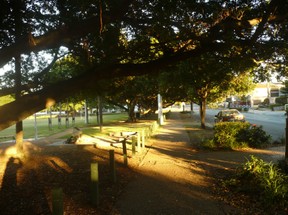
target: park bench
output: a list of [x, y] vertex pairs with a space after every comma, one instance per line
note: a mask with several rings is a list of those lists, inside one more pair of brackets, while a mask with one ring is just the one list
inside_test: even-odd
[[[138, 133], [136, 132], [117, 132], [113, 133], [109, 133], [109, 136], [116, 142], [109, 144], [112, 146], [114, 146], [114, 144], [121, 143], [122, 145], [123, 155], [124, 161], [124, 165], [128, 165], [127, 147], [126, 146], [127, 140], [131, 139], [134, 137], [136, 137]], [[133, 154], [134, 155], [136, 151], [135, 148], [135, 141], [134, 143], [132, 139], [132, 152]]]
[[134, 137], [138, 136], [137, 135], [137, 132], [111, 132], [110, 134], [109, 132], [109, 135], [112, 139], [113, 140], [116, 142], [112, 143], [111, 142], [111, 146], [113, 146], [113, 144], [126, 143], [127, 140], [131, 140], [133, 136]]

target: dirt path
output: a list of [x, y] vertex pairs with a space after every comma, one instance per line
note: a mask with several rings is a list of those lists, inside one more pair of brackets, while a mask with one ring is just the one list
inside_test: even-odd
[[212, 191], [213, 186], [215, 186], [214, 179], [226, 172], [240, 165], [249, 155], [254, 154], [268, 160], [283, 155], [283, 150], [279, 152], [272, 152], [269, 150], [251, 150], [232, 152], [198, 152], [189, 145], [189, 138], [183, 124], [189, 122], [190, 118], [183, 122], [179, 117], [179, 113], [172, 114], [172, 116], [159, 131], [155, 139], [151, 141], [150, 149], [141, 163], [136, 169], [137, 175], [136, 179], [127, 186], [124, 192], [117, 202], [111, 214], [131, 215], [133, 214], [142, 215], [179, 214], [243, 214], [242, 210], [231, 206], [218, 200], [214, 195]]

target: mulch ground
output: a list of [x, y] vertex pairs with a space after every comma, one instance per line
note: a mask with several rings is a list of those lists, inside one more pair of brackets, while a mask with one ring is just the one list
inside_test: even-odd
[[[69, 145], [55, 146], [51, 146], [44, 144], [38, 144], [26, 143], [26, 156], [20, 158], [14, 155], [9, 152], [11, 144], [1, 148], [1, 167], [0, 178], [1, 182], [0, 201], [0, 215], [38, 214], [45, 215], [52, 214], [52, 190], [56, 188], [62, 188], [65, 214], [85, 215], [90, 214], [109, 214], [114, 203], [129, 181], [133, 180], [134, 174], [131, 168], [124, 166], [119, 151], [115, 150], [116, 167], [117, 169], [116, 180], [115, 184], [111, 176], [109, 161], [109, 151], [97, 148], [92, 145], [84, 146]], [[98, 206], [93, 205], [91, 201], [91, 163], [98, 162], [99, 174], [99, 194], [100, 198]], [[11, 155], [4, 155], [8, 152]]]

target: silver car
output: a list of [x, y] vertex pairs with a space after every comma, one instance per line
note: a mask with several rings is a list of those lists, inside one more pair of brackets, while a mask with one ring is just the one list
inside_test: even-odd
[[245, 122], [245, 116], [236, 109], [225, 109], [227, 110], [222, 110], [216, 115], [215, 116], [215, 123], [220, 122], [233, 122], [238, 121]]

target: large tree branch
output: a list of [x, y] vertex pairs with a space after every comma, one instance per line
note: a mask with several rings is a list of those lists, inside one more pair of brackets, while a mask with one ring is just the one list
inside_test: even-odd
[[46, 68], [45, 68], [40, 72], [35, 75], [34, 80], [35, 82], [39, 82], [38, 79], [42, 77], [44, 75], [48, 73], [49, 73], [49, 72], [53, 67], [57, 60], [65, 56], [65, 54], [60, 56], [58, 56], [59, 49], [57, 49], [57, 50], [54, 54], [54, 56], [52, 60]]
[[0, 51], [0, 67], [2, 67], [13, 58], [16, 54], [28, 54], [31, 52], [38, 52], [44, 50], [61, 47], [61, 45], [65, 46], [74, 39], [84, 36], [91, 32], [99, 31], [99, 17], [96, 16], [76, 23], [72, 26], [62, 26], [58, 29], [49, 32], [44, 35], [37, 37], [32, 37], [32, 35], [25, 37], [21, 42], [15, 43], [10, 46], [2, 48]]
[[101, 80], [107, 80], [113, 77], [136, 76], [147, 74], [157, 73], [162, 69], [188, 58], [199, 56], [203, 52], [214, 50], [219, 50], [223, 48], [220, 44], [207, 44], [199, 49], [192, 50], [189, 52], [183, 52], [179, 53], [147, 63], [139, 64], [121, 64], [98, 67], [91, 68], [80, 76], [64, 81], [57, 83], [37, 92], [25, 95], [19, 99], [10, 103], [0, 107], [0, 130], [2, 130], [29, 116], [58, 102], [68, 97], [76, 94], [82, 90], [89, 90], [97, 88], [97, 82]]
[[[0, 50], [0, 68], [4, 66], [8, 62], [17, 54], [27, 54], [31, 52], [36, 52], [49, 49], [60, 47], [61, 45], [65, 46], [74, 39], [82, 37], [90, 33], [95, 32], [99, 32], [100, 28], [101, 28], [99, 20], [100, 20], [99, 16], [93, 16], [93, 17], [77, 22], [72, 25], [68, 25], [62, 26], [55, 30], [50, 31], [43, 35], [42, 36], [34, 37], [32, 35], [28, 35], [19, 42], [13, 44], [9, 46], [5, 47]], [[272, 22], [276, 20], [278, 21], [280, 20], [287, 19], [287, 14], [283, 15], [284, 14], [271, 15], [270, 12], [277, 9], [277, 7], [282, 7], [277, 5], [277, 1], [273, 1], [269, 4], [272, 5], [270, 10], [265, 14], [264, 18], [256, 17], [248, 21], [250, 25], [254, 25], [259, 24], [259, 30], [254, 34], [253, 38], [259, 38], [259, 33], [263, 32], [263, 25], [268, 21]], [[125, 6], [123, 11], [123, 7], [117, 12], [101, 18], [106, 22], [104, 23], [110, 23], [117, 20], [121, 20], [125, 21], [127, 19], [123, 17], [129, 5], [133, 1], [129, 0], [123, 0]], [[127, 17], [128, 23], [129, 21]]]
[[129, 6], [133, 1], [131, 0], [123, 0], [121, 1], [117, 1], [117, 4], [119, 4], [119, 7], [115, 7], [111, 13], [106, 15], [96, 15], [86, 19], [67, 25], [62, 26], [55, 30], [50, 31], [43, 35], [42, 36], [34, 37], [32, 35], [28, 35], [19, 42], [17, 42], [7, 47], [2, 48], [0, 51], [0, 68], [6, 64], [15, 56], [21, 54], [27, 54], [31, 52], [37, 52], [48, 49], [57, 48], [61, 46], [65, 46], [75, 39], [80, 38], [89, 34], [90, 33], [99, 33], [102, 28], [102, 24], [105, 24], [117, 21], [118, 20], [122, 20], [125, 13], [127, 13]]
[[[61, 82], [57, 83], [37, 92], [25, 95], [18, 100], [0, 107], [0, 131], [31, 115], [51, 105], [57, 101], [60, 101], [79, 92], [80, 90], [95, 89], [99, 80], [110, 79], [112, 77], [116, 77], [134, 75], [140, 75], [159, 72], [162, 69], [185, 59], [198, 56], [206, 52], [229, 50], [231, 47], [221, 42], [215, 43], [203, 44], [201, 40], [198, 48], [185, 52], [176, 53], [167, 57], [146, 63], [142, 64], [125, 64], [105, 66], [90, 69], [80, 76]], [[86, 35], [92, 32], [99, 32], [99, 17], [96, 16], [89, 19], [76, 23], [72, 26], [64, 26], [39, 37], [27, 39], [0, 50], [0, 67], [7, 63], [12, 57], [18, 54], [34, 52], [46, 49], [54, 48], [68, 43], [72, 40]], [[259, 38], [259, 33], [263, 32], [264, 27], [260, 26], [255, 34], [254, 38]], [[117, 20], [123, 20], [122, 14], [117, 16]], [[111, 23], [112, 19], [105, 18], [106, 23]], [[266, 23], [266, 19], [263, 23]], [[252, 40], [254, 43], [256, 40]]]
[[[259, 22], [258, 26], [255, 32], [252, 36], [251, 39], [252, 43], [256, 42], [256, 41], [263, 33], [265, 29], [266, 24], [270, 22], [274, 22], [287, 19], [287, 13], [284, 15], [280, 13], [281, 14], [277, 14], [277, 11], [282, 5], [281, 1], [277, 0], [272, 0], [268, 6], [268, 7], [262, 18], [258, 18]], [[250, 24], [252, 23], [251, 21]]]
[[[55, 53], [53, 60], [51, 61], [49, 65], [40, 72], [35, 75], [34, 80], [33, 82], [30, 82], [27, 84], [22, 85], [19, 89], [21, 92], [24, 91], [29, 92], [30, 89], [35, 88], [39, 88], [39, 84], [40, 85], [44, 83], [40, 83], [38, 79], [42, 76], [48, 73], [54, 65], [57, 60], [64, 56], [58, 56], [58, 53]], [[10, 87], [12, 88], [4, 88], [0, 90], [0, 97], [3, 96], [9, 95], [13, 95], [15, 92], [15, 87]]]

